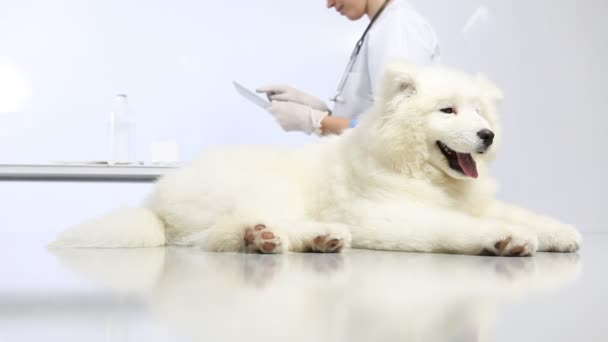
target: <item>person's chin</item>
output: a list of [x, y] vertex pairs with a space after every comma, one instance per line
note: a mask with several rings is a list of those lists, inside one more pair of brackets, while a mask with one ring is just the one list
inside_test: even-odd
[[341, 13], [341, 14], [349, 19], [349, 20], [354, 21], [358, 20], [359, 19], [363, 16], [363, 14], [357, 13]]

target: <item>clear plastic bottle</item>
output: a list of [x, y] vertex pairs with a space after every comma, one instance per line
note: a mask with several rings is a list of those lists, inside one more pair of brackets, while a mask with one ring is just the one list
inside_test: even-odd
[[118, 94], [115, 98], [113, 108], [110, 114], [108, 125], [109, 156], [108, 161], [110, 165], [136, 163], [135, 148], [135, 119], [133, 114], [128, 105], [127, 95], [123, 94]]

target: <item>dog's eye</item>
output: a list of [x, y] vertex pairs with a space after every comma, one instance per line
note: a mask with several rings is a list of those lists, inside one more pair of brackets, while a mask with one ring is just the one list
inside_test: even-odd
[[440, 109], [441, 112], [448, 114], [452, 114], [456, 113], [455, 109], [452, 107], [448, 107]]

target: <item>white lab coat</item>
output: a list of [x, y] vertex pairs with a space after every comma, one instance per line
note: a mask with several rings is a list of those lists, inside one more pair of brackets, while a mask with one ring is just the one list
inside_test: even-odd
[[332, 115], [339, 117], [356, 118], [365, 112], [374, 102], [381, 92], [380, 88], [386, 66], [395, 59], [405, 60], [417, 65], [426, 65], [440, 61], [439, 44], [437, 36], [433, 29], [422, 16], [409, 5], [406, 0], [393, 0], [387, 6], [374, 23], [368, 32], [358, 56], [348, 77], [341, 95], [342, 101], [333, 103]]

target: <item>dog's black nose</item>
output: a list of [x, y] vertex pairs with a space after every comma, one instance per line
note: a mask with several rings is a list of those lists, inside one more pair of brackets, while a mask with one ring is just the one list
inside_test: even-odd
[[491, 130], [487, 129], [483, 129], [478, 132], [477, 135], [482, 139], [485, 146], [485, 147], [489, 147], [493, 142], [494, 136], [495, 136], [493, 132]]

